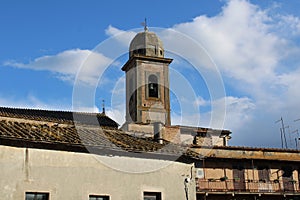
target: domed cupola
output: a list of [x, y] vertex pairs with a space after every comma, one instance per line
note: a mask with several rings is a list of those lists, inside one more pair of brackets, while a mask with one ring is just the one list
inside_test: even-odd
[[129, 56], [130, 58], [134, 55], [138, 55], [155, 57], [159, 57], [163, 58], [164, 56], [164, 50], [162, 41], [159, 38], [154, 32], [149, 32], [147, 27], [145, 25], [144, 31], [137, 34], [133, 39], [130, 44], [129, 52]]

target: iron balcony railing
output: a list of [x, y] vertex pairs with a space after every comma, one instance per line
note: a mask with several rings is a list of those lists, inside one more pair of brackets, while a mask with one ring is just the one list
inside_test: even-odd
[[229, 179], [225, 180], [213, 179], [198, 179], [196, 180], [197, 192], [238, 192], [261, 193], [277, 193], [275, 192], [281, 193], [285, 192], [292, 193], [300, 192], [299, 189], [298, 182], [294, 181], [286, 181], [276, 180], [272, 181], [258, 180], [247, 180]]

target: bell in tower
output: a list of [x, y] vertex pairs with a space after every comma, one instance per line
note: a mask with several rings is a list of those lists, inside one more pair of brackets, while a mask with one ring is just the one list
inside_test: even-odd
[[130, 43], [129, 52], [129, 59], [121, 69], [126, 72], [126, 123], [128, 124], [132, 123], [139, 124], [151, 124], [159, 122], [160, 123], [167, 126], [171, 125], [170, 112], [169, 81], [169, 65], [172, 61], [172, 59], [164, 57], [164, 52], [163, 43], [155, 33], [148, 31], [146, 25], [144, 31], [137, 34]]

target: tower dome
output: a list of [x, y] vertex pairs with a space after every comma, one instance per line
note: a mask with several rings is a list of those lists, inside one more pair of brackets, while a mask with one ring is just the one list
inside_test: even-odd
[[156, 57], [164, 57], [164, 53], [163, 44], [162, 42], [157, 35], [153, 32], [149, 32], [145, 27], [145, 31], [138, 33], [133, 39], [130, 44], [129, 53], [129, 57], [131, 57], [135, 55], [149, 56]]

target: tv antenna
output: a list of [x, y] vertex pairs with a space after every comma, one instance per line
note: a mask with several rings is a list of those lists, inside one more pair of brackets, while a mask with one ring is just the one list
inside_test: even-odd
[[299, 136], [299, 132], [297, 128], [296, 130], [291, 133], [297, 133], [297, 137], [296, 135], [295, 140], [296, 149], [298, 150], [298, 144]]
[[[297, 137], [295, 138], [296, 148], [298, 151], [298, 146], [300, 138], [299, 135], [299, 133], [298, 128], [297, 130], [293, 131], [297, 133]], [[300, 121], [300, 118], [296, 119], [295, 118], [294, 122]]]
[[282, 148], [284, 148], [284, 144], [285, 144], [285, 148], [287, 148], [287, 145], [286, 136], [285, 130], [286, 126], [285, 128], [284, 123], [282, 116], [279, 121], [278, 119], [275, 123], [281, 122], [281, 126], [283, 127], [280, 128], [281, 136], [281, 142]]

